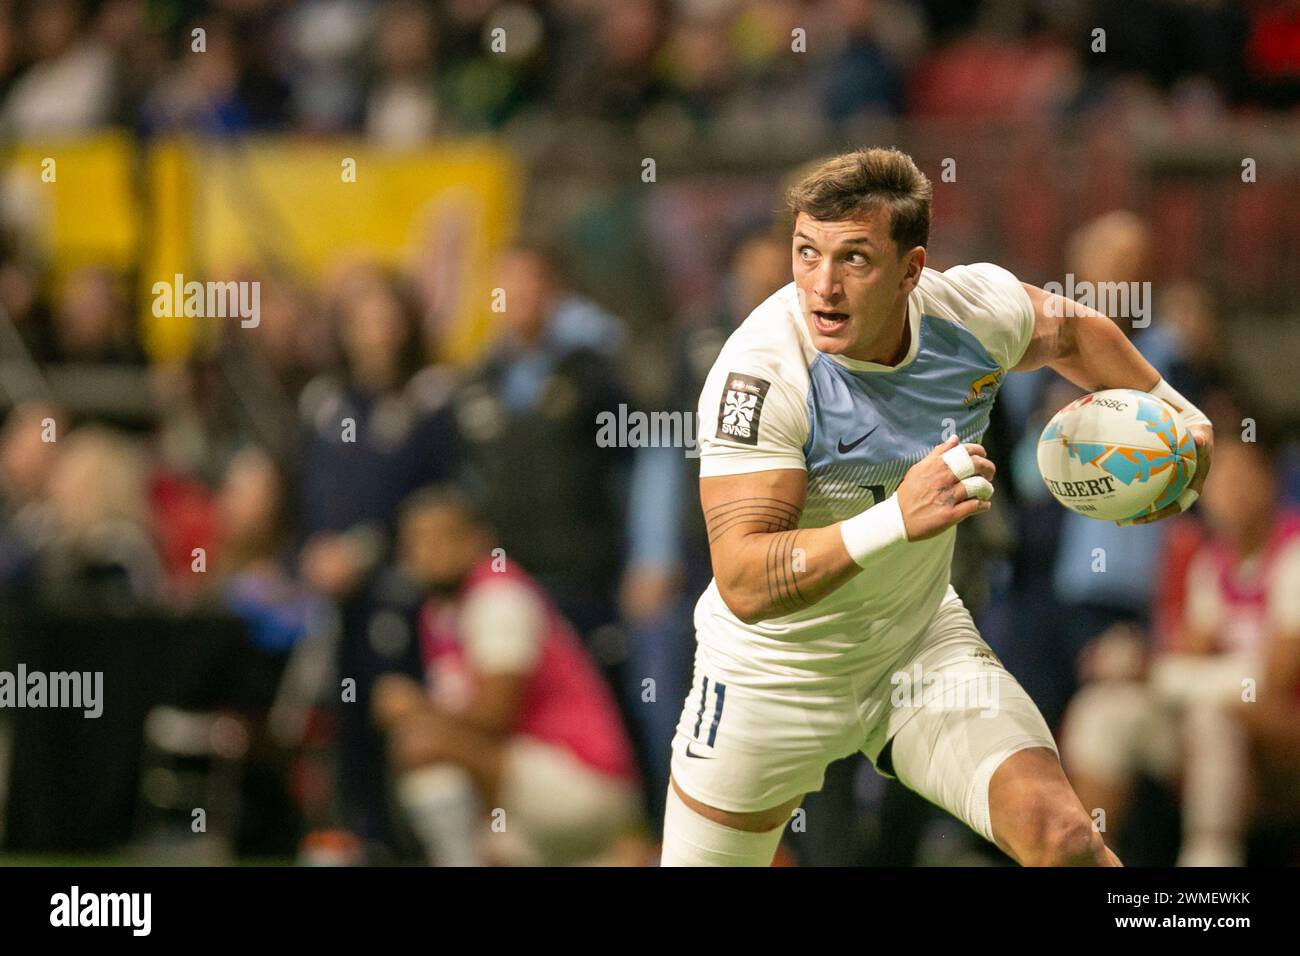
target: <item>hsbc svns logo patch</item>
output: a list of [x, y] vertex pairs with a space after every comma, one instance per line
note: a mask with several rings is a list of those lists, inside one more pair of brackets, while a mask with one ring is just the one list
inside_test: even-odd
[[750, 445], [756, 445], [761, 411], [764, 398], [771, 385], [768, 381], [740, 373], [732, 372], [728, 374], [720, 407], [716, 432], [719, 437]]

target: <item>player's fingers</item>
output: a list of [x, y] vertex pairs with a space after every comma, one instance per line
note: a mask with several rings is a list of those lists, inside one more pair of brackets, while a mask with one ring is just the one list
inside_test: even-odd
[[966, 442], [964, 446], [967, 452], [973, 457], [987, 457], [986, 449], [981, 444], [970, 442]]
[[1152, 523], [1181, 513], [1184, 508], [1176, 501], [1156, 512], [1150, 514], [1127, 522], [1117, 522], [1122, 528], [1131, 525], [1140, 525]]
[[968, 497], [986, 500], [992, 497], [994, 490], [990, 481], [982, 476], [976, 475], [963, 479], [961, 483]]
[[953, 509], [958, 523], [973, 515], [987, 511], [991, 508], [991, 502], [985, 499], [972, 497], [962, 501]]
[[974, 468], [975, 474], [991, 482], [996, 472], [996, 466], [990, 459], [980, 456], [972, 456], [972, 464]]
[[932, 448], [927, 457], [935, 458], [940, 457], [947, 451], [955, 446], [958, 440], [957, 436], [953, 435]]
[[1205, 432], [1193, 432], [1197, 447], [1197, 468], [1188, 487], [1199, 495], [1202, 491], [1210, 470], [1213, 453], [1213, 442]]

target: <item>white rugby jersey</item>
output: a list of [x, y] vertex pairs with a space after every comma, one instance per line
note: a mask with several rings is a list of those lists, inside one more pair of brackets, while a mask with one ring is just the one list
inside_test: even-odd
[[[926, 268], [909, 298], [910, 347], [905, 359], [893, 367], [818, 352], [812, 343], [793, 282], [760, 304], [727, 340], [706, 381], [698, 404], [701, 478], [797, 467], [807, 471], [807, 496], [799, 527], [822, 527], [853, 516], [893, 495], [908, 469], [953, 431], [965, 441], [978, 441], [988, 425], [990, 409], [1005, 372], [1018, 363], [1033, 335], [1033, 304], [1016, 277], [997, 265], [982, 263], [937, 271]], [[856, 673], [889, 663], [922, 631], [947, 591], [955, 527], [928, 540], [898, 543], [877, 554], [871, 564], [842, 587], [806, 609], [753, 624], [742, 623], [723, 602], [714, 579], [698, 602], [695, 615], [698, 639], [716, 660], [742, 670], [751, 665], [778, 675]]]

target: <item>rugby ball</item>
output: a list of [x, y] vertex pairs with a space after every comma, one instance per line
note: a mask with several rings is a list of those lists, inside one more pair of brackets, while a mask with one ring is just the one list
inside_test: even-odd
[[1111, 389], [1088, 394], [1061, 409], [1042, 431], [1037, 448], [1037, 464], [1051, 494], [1064, 506], [1084, 516], [1110, 521], [1133, 519], [1157, 511], [1176, 500], [1189, 483], [1196, 469], [1196, 443], [1178, 413], [1168, 403], [1147, 393], [1128, 389]]

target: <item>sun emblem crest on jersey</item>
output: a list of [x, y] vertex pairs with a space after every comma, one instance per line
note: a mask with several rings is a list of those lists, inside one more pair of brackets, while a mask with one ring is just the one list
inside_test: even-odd
[[756, 446], [762, 403], [770, 385], [769, 381], [744, 374], [732, 372], [728, 374], [727, 383], [720, 406], [717, 425], [717, 437]]
[[966, 407], [971, 407], [993, 396], [1005, 372], [1005, 369], [997, 369], [978, 378], [971, 384], [969, 392], [964, 403]]

